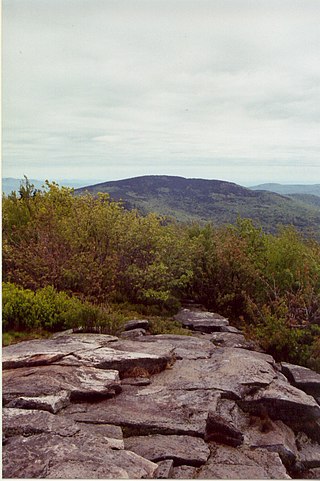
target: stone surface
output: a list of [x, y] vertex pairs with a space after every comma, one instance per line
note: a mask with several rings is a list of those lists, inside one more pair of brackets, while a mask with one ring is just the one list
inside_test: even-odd
[[101, 347], [106, 346], [118, 339], [115, 336], [91, 334], [71, 335], [63, 335], [49, 339], [26, 341], [5, 347], [2, 352], [2, 363], [3, 369], [9, 369], [21, 367], [29, 367], [49, 364], [62, 359], [66, 356], [81, 350], [90, 349], [98, 349]]
[[155, 473], [154, 477], [157, 479], [168, 479], [172, 478], [173, 470], [173, 460], [169, 459], [158, 462], [158, 467]]
[[195, 477], [196, 472], [196, 468], [190, 466], [182, 465], [183, 466], [174, 467], [172, 471], [172, 478], [175, 479], [194, 479]]
[[278, 453], [282, 461], [287, 467], [291, 467], [295, 462], [297, 454], [297, 448], [293, 431], [281, 421], [273, 421], [269, 418], [263, 418], [265, 419], [257, 418], [254, 424], [254, 419], [251, 419], [251, 424], [248, 428], [245, 435], [245, 444], [255, 449], [260, 448], [266, 449], [270, 451]]
[[244, 335], [235, 333], [227, 332], [219, 332], [214, 334], [213, 334], [211, 338], [211, 342], [215, 345], [219, 347], [241, 348], [250, 350], [254, 350], [258, 347], [253, 342], [245, 339]]
[[125, 331], [120, 334], [120, 337], [124, 339], [132, 339], [139, 338], [146, 335], [147, 333], [148, 332], [144, 329], [140, 328], [136, 328], [131, 330]]
[[244, 400], [239, 401], [239, 405], [245, 410], [254, 414], [260, 414], [265, 412], [273, 419], [277, 420], [297, 422], [301, 425], [306, 421], [320, 418], [320, 407], [313, 398], [302, 391], [294, 387], [280, 379], [274, 379], [265, 389], [261, 389], [251, 395], [247, 395]]
[[212, 450], [212, 453], [207, 463], [198, 470], [197, 478], [204, 479], [290, 479], [290, 478], [278, 454], [261, 449], [253, 450], [243, 447], [239, 448], [235, 448], [228, 446], [223, 446], [215, 445]]
[[229, 321], [224, 317], [214, 313], [209, 312], [195, 311], [187, 309], [183, 309], [173, 318], [180, 322], [185, 327], [195, 331], [199, 331], [207, 333], [218, 332], [224, 327], [229, 325]]
[[196, 437], [176, 435], [161, 435], [140, 436], [132, 437], [125, 439], [125, 448], [145, 458], [155, 462], [167, 459], [172, 459], [175, 465], [183, 465], [200, 466], [206, 462], [210, 454], [210, 451], [206, 443], [201, 439]]
[[320, 397], [320, 375], [314, 371], [305, 367], [300, 366], [282, 362], [281, 365], [283, 373], [294, 386], [304, 391], [308, 394], [314, 397]]
[[206, 426], [206, 432], [205, 439], [208, 441], [214, 441], [233, 446], [238, 446], [242, 444], [244, 439], [243, 428], [246, 423], [246, 418], [244, 413], [240, 414], [240, 410], [234, 401], [230, 400], [221, 399], [217, 402], [217, 406], [213, 409], [209, 411]]
[[139, 341], [146, 344], [150, 344], [151, 347], [157, 345], [168, 346], [168, 349], [172, 349], [176, 359], [202, 359], [209, 358], [215, 350], [215, 348], [209, 340], [205, 340], [192, 336], [165, 334], [155, 335], [147, 336]]
[[111, 478], [152, 478], [157, 468], [156, 464], [138, 456], [134, 453], [123, 450], [117, 451], [108, 448], [105, 444], [101, 443], [94, 437], [85, 435], [69, 438], [48, 434], [41, 434], [27, 437], [17, 436], [9, 439], [3, 458], [3, 477], [8, 478], [65, 478], [69, 479], [78, 478], [96, 479]]
[[60, 410], [72, 401], [114, 396], [121, 388], [118, 372], [114, 370], [104, 371], [88, 367], [76, 367], [64, 366], [63, 370], [60, 366], [51, 365], [28, 368], [15, 369], [3, 371], [3, 390], [2, 392], [4, 404], [10, 407], [19, 407], [33, 409], [43, 409], [54, 413]]
[[297, 437], [297, 442], [299, 450], [298, 453], [298, 458], [301, 463], [305, 469], [320, 468], [320, 444], [313, 442], [303, 433], [299, 433]]
[[149, 328], [149, 321], [147, 320], [130, 320], [132, 321], [128, 321], [124, 326], [124, 330], [126, 331], [138, 329], [138, 328], [146, 330]]

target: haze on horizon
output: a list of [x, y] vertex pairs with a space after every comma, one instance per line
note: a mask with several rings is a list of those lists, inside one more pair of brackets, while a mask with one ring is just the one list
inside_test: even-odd
[[85, 179], [94, 183], [152, 174], [227, 180], [247, 185], [269, 182], [302, 184], [320, 182], [320, 139], [319, 130], [320, 110], [320, 1], [314, 0], [141, 0], [3, 0], [3, 150], [2, 176], [7, 177], [45, 179]]

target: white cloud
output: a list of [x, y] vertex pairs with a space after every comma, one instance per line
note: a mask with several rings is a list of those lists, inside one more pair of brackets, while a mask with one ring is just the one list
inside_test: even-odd
[[203, 0], [129, 0], [4, 0], [3, 5], [3, 45], [4, 95], [3, 174], [17, 177], [26, 172], [31, 177], [75, 177], [75, 168], [79, 176], [104, 180], [144, 174], [160, 173], [213, 178], [215, 173], [221, 178], [242, 182], [247, 180], [320, 181], [319, 151], [320, 51], [320, 3], [315, 0], [297, 1]]

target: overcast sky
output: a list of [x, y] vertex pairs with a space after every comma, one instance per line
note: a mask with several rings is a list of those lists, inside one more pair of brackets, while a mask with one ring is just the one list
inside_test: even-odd
[[263, 181], [320, 183], [320, 0], [114, 0], [3, 0], [3, 158], [2, 175], [21, 178], [25, 173], [30, 178], [111, 180], [147, 174], [162, 174], [229, 180], [248, 185]]

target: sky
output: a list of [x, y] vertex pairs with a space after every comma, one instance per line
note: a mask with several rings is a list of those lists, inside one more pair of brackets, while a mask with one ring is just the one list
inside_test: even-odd
[[2, 112], [2, 176], [22, 178], [24, 174], [35, 179], [82, 179], [100, 182], [143, 175], [160, 174], [233, 181], [245, 185], [267, 182], [294, 183], [320, 183], [320, 0], [11, 0], [2, 0], [3, 107]]

